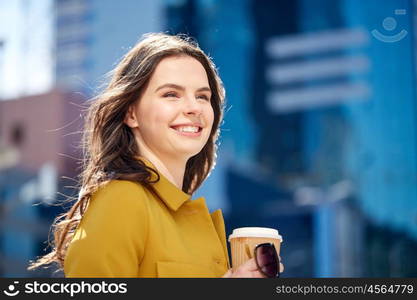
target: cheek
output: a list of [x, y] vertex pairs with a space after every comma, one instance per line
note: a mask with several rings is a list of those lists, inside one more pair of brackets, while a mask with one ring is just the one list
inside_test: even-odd
[[214, 118], [214, 112], [212, 107], [210, 106], [207, 111], [206, 116], [207, 116], [206, 119], [207, 121], [211, 128], [213, 126]]
[[174, 108], [169, 105], [161, 105], [157, 107], [156, 106], [154, 111], [153, 112], [153, 117], [155, 121], [155, 125], [159, 127], [165, 127], [163, 128], [169, 127], [169, 126], [173, 121], [176, 115], [176, 112]]
[[172, 108], [166, 105], [156, 105], [156, 104], [147, 107], [141, 110], [140, 113], [139, 123], [144, 127], [152, 131], [157, 131], [161, 129], [169, 126], [170, 122], [172, 122], [172, 117], [173, 115]]

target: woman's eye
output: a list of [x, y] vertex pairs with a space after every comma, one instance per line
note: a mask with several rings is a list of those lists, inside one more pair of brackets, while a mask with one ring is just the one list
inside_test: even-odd
[[207, 101], [209, 101], [210, 100], [208, 96], [204, 95], [200, 95], [196, 97], [202, 99], [203, 99]]
[[173, 92], [169, 92], [165, 94], [164, 93], [163, 97], [177, 97], [177, 94]]

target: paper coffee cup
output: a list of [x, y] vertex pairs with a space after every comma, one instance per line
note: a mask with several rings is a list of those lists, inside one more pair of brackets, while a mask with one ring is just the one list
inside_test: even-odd
[[234, 270], [246, 261], [250, 259], [247, 252], [247, 245], [249, 248], [250, 254], [253, 258], [254, 249], [258, 244], [267, 243], [273, 243], [276, 249], [278, 256], [280, 252], [280, 245], [283, 241], [282, 237], [276, 229], [261, 227], [243, 227], [241, 228], [234, 229], [232, 233], [228, 239], [230, 243], [231, 250], [232, 266]]

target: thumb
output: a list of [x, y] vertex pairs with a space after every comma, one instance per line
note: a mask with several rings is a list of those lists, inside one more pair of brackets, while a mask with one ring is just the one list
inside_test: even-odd
[[221, 277], [224, 278], [228, 278], [232, 277], [232, 269], [228, 269], [228, 271]]

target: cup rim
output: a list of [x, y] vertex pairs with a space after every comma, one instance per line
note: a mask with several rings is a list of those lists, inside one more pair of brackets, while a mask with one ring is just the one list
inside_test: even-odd
[[241, 227], [233, 230], [232, 234], [229, 235], [228, 239], [229, 243], [231, 239], [235, 238], [252, 237], [267, 238], [271, 238], [280, 240], [281, 242], [283, 241], [282, 237], [276, 229], [264, 227]]

